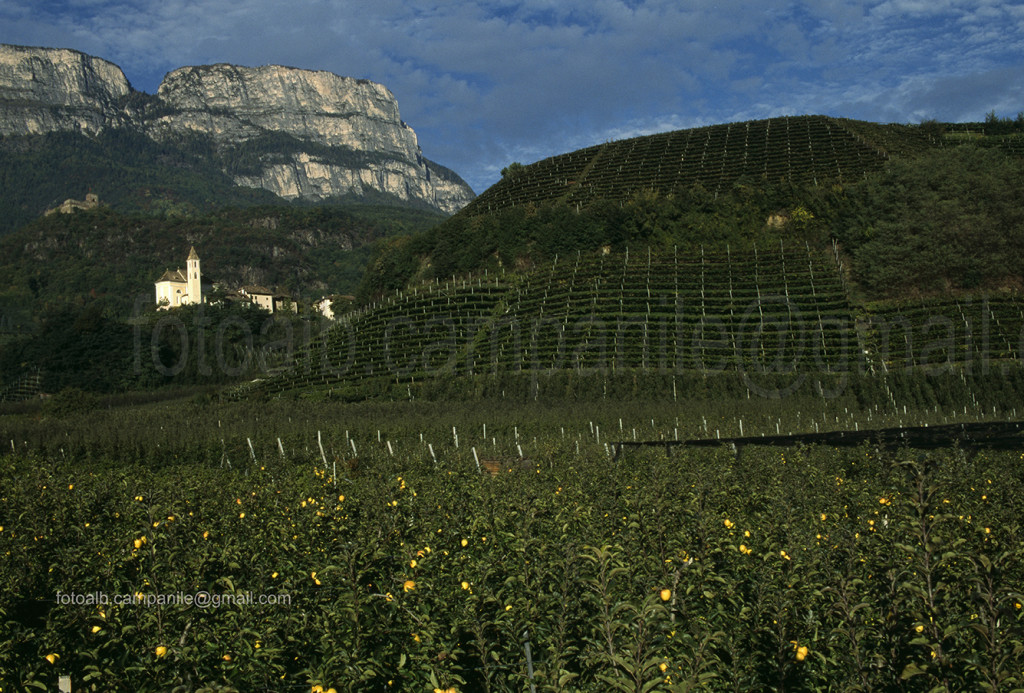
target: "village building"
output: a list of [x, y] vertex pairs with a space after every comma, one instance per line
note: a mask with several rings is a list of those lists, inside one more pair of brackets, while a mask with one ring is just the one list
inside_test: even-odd
[[333, 300], [331, 297], [322, 297], [314, 306], [315, 310], [328, 319], [334, 319]]
[[298, 305], [289, 294], [281, 291], [273, 291], [262, 286], [250, 286], [242, 286], [239, 293], [259, 307], [271, 313], [285, 311], [298, 313]]
[[315, 303], [313, 307], [315, 311], [327, 318], [332, 320], [337, 318], [341, 314], [351, 308], [356, 299], [353, 295], [332, 295], [330, 296], [325, 296]]

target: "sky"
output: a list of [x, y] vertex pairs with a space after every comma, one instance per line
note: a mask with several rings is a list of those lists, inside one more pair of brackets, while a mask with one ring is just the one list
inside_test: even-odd
[[822, 0], [815, 2], [711, 0], [261, 0], [0, 0], [0, 43], [75, 49], [117, 63], [137, 90], [155, 94], [163, 75], [177, 67], [225, 62], [250, 66], [275, 64], [329, 72], [381, 82], [395, 94], [403, 120], [416, 131], [424, 156], [458, 172], [479, 193], [498, 180], [502, 168], [514, 161], [526, 163], [611, 140], [705, 125], [788, 115], [822, 114], [881, 122], [979, 121], [991, 112], [1011, 119], [1024, 110], [1024, 2], [977, 0]]

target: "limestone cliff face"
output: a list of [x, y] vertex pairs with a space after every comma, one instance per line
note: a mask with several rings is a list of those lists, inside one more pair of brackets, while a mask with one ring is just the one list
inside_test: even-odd
[[473, 197], [471, 190], [458, 176], [420, 157], [416, 163], [401, 159], [389, 159], [357, 167], [337, 165], [322, 161], [306, 152], [292, 154], [287, 161], [268, 161], [257, 175], [237, 175], [234, 180], [240, 185], [267, 189], [286, 199], [321, 199], [344, 194], [366, 194], [371, 191], [384, 192], [410, 202], [422, 202], [448, 213], [454, 213], [467, 204]]
[[131, 90], [130, 84], [119, 67], [107, 61], [70, 50], [30, 48], [0, 44], [0, 135], [28, 135], [59, 131], [75, 131], [93, 136], [107, 127], [123, 127], [129, 122], [124, 103]]
[[348, 194], [386, 193], [410, 202], [422, 202], [452, 214], [472, 199], [472, 191], [457, 177], [423, 158], [414, 131], [401, 120], [396, 99], [384, 85], [323, 72], [275, 66], [252, 68], [223, 65], [182, 68], [167, 74], [158, 91], [162, 115], [146, 123], [153, 137], [196, 131], [209, 136], [221, 147], [229, 148], [275, 133], [320, 146], [262, 154], [259, 170], [234, 175], [237, 184], [267, 189], [284, 198], [316, 199]]
[[[456, 174], [423, 158], [415, 132], [401, 120], [395, 96], [384, 85], [323, 72], [275, 66], [252, 68], [224, 64], [176, 69], [166, 76], [154, 97], [134, 92], [117, 65], [73, 51], [0, 45], [0, 135], [40, 134], [53, 131], [76, 131], [93, 136], [108, 127], [136, 128], [156, 140], [173, 140], [186, 134], [210, 137], [225, 161], [225, 171], [241, 186], [265, 188], [284, 198], [322, 199], [336, 196], [385, 193], [414, 204], [424, 204], [452, 214], [473, 199], [473, 191]], [[245, 149], [245, 166], [232, 167], [233, 158]]]
[[225, 140], [244, 140], [268, 131], [285, 132], [297, 138], [326, 145], [381, 152], [412, 160], [420, 155], [415, 133], [400, 120], [397, 103], [390, 91], [380, 84], [326, 73], [275, 66], [251, 68], [220, 64], [211, 66], [181, 68], [168, 74], [159, 87], [158, 95], [162, 103], [175, 112], [154, 124], [175, 129], [195, 129]]

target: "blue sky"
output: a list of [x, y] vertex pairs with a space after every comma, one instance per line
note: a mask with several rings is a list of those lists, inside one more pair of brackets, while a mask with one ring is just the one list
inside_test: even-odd
[[730, 121], [800, 114], [825, 114], [885, 122], [981, 120], [990, 110], [1009, 118], [1024, 110], [1024, 2], [945, 0], [824, 0], [817, 2], [741, 2], [734, 0], [452, 0], [445, 2], [391, 0], [0, 0], [0, 42], [76, 49], [118, 63], [136, 89], [154, 94], [165, 72], [181, 66], [225, 62], [247, 65], [281, 64], [370, 79], [386, 85], [396, 95], [403, 119], [415, 129], [425, 156], [457, 171], [479, 192], [500, 178], [500, 169], [512, 161], [528, 162], [613, 139]]

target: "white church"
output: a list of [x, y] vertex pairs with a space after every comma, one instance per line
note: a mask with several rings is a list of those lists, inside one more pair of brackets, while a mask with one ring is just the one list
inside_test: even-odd
[[200, 267], [200, 259], [193, 245], [188, 256], [185, 273], [180, 268], [173, 271], [168, 270], [155, 282], [156, 302], [159, 309], [168, 309], [186, 305], [203, 303], [203, 282]]
[[[157, 309], [170, 309], [182, 306], [207, 303], [206, 296], [213, 291], [213, 283], [204, 279], [200, 269], [200, 259], [193, 245], [188, 256], [186, 270], [168, 270], [154, 283]], [[298, 313], [298, 306], [292, 296], [279, 290], [275, 292], [260, 286], [246, 286], [228, 295], [226, 299], [257, 306], [271, 313], [282, 311]]]

